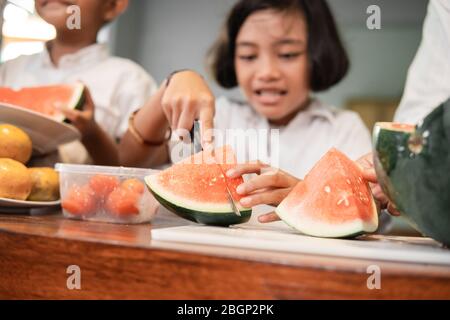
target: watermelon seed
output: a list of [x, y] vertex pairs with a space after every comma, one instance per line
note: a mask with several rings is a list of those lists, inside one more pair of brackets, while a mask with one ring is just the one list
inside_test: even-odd
[[347, 184], [351, 185], [351, 181], [348, 179], [346, 180]]
[[343, 202], [347, 207], [349, 206], [349, 202], [347, 198], [348, 197], [344, 197], [340, 199], [337, 203], [338, 206], [342, 204]]
[[368, 201], [368, 198], [361, 192], [359, 192], [360, 198], [361, 201], [365, 203], [369, 202]]
[[331, 188], [329, 186], [325, 186], [324, 190], [326, 193], [330, 193], [331, 192]]

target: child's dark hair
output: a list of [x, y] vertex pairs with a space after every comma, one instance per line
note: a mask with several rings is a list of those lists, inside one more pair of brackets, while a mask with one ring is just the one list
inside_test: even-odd
[[240, 0], [232, 9], [228, 17], [223, 31], [217, 42], [209, 52], [210, 66], [215, 79], [223, 88], [233, 88], [237, 86], [237, 81], [234, 63], [235, 53], [235, 42], [240, 29], [247, 18], [254, 12], [269, 9], [284, 12], [300, 11], [306, 19], [308, 27], [308, 52], [310, 68], [310, 86], [312, 91], [324, 91], [343, 79], [349, 68], [349, 62], [347, 54], [342, 43], [332, 14], [325, 0]]

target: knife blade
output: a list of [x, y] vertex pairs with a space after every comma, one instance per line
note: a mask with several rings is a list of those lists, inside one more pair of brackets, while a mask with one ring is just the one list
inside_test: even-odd
[[[200, 131], [200, 124], [198, 120], [195, 120], [193, 127], [190, 133], [191, 139], [192, 148], [195, 153], [200, 153], [203, 149], [201, 142]], [[215, 156], [214, 149], [212, 155], [217, 166], [219, 167], [220, 171], [224, 177], [226, 187], [227, 197], [233, 211], [240, 218], [241, 214], [238, 208], [230, 190], [227, 178], [225, 173], [223, 169], [220, 164], [216, 162]]]
[[203, 149], [201, 142], [200, 129], [200, 124], [198, 120], [195, 120], [191, 132], [191, 141], [194, 153], [198, 153], [202, 151]]
[[[224, 177], [226, 188], [228, 199], [231, 205], [234, 214], [240, 217], [241, 215], [241, 214], [236, 204], [234, 199], [233, 199], [231, 191], [230, 191], [228, 182], [227, 177], [223, 169], [220, 164], [216, 163], [219, 167]], [[214, 154], [212, 155], [215, 156]], [[214, 151], [212, 152], [214, 153]]]

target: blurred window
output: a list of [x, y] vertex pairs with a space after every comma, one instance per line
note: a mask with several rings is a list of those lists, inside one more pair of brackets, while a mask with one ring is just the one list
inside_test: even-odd
[[45, 42], [54, 38], [56, 34], [54, 27], [48, 24], [36, 14], [34, 4], [34, 0], [7, 0], [3, 15], [4, 23], [2, 33], [1, 60], [3, 62], [17, 57], [21, 55], [30, 55], [42, 51]]
[[[0, 0], [0, 7], [2, 2], [6, 2], [3, 14], [2, 43], [0, 56], [1, 62], [13, 59], [21, 55], [30, 55], [42, 51], [46, 42], [56, 37], [56, 32], [54, 27], [46, 22], [38, 16], [35, 10], [34, 0], [5, 0]], [[111, 25], [107, 25], [98, 35], [98, 42], [102, 43], [106, 43], [110, 40], [111, 34]]]

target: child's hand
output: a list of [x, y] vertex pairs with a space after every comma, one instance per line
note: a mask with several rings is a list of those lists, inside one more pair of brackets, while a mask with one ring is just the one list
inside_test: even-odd
[[85, 97], [85, 103], [82, 110], [83, 111], [66, 108], [58, 108], [64, 115], [80, 132], [84, 138], [89, 136], [95, 131], [96, 127], [95, 116], [94, 117], [95, 110], [95, 106], [88, 88], [86, 88], [84, 93]]
[[169, 82], [161, 100], [162, 107], [170, 127], [174, 130], [183, 130], [188, 133], [191, 130], [196, 119], [200, 120], [201, 125], [201, 129], [202, 144], [204, 148], [212, 142], [212, 138], [213, 120], [215, 112], [215, 98], [208, 86], [202, 77], [193, 71], [183, 71], [173, 75]]
[[237, 192], [239, 194], [245, 196], [240, 202], [244, 207], [251, 207], [263, 204], [277, 206], [290, 192], [300, 180], [279, 169], [273, 168], [260, 162], [253, 162], [245, 164], [239, 165], [227, 172], [227, 176], [230, 178], [236, 178], [246, 174], [257, 174], [257, 176], [237, 187]]
[[[363, 173], [363, 177], [370, 183], [371, 190], [374, 197], [380, 204], [382, 209], [387, 209], [390, 214], [394, 216], [399, 216], [400, 212], [394, 206], [383, 192], [378, 182], [374, 168], [373, 161], [373, 154], [371, 153], [360, 158], [356, 162], [361, 168]], [[267, 214], [261, 215], [258, 219], [259, 222], [264, 223], [268, 223], [280, 220], [279, 216], [274, 212], [272, 212]]]
[[373, 154], [369, 153], [356, 161], [361, 168], [363, 173], [363, 177], [369, 182], [374, 198], [379, 202], [382, 209], [386, 209], [390, 214], [394, 216], [398, 216], [401, 214], [396, 208], [394, 204], [390, 202], [387, 196], [383, 192], [381, 187], [378, 182], [373, 162]]

